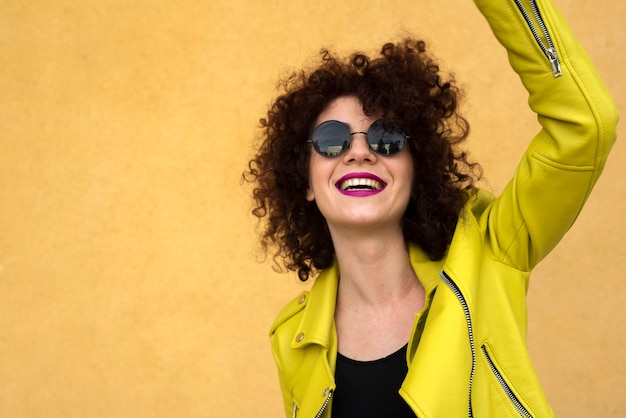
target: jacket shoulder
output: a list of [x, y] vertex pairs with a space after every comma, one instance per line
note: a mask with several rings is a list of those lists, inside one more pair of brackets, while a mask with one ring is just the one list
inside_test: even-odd
[[270, 336], [274, 335], [280, 326], [287, 322], [303, 310], [306, 305], [309, 298], [310, 292], [308, 291], [304, 291], [294, 298], [284, 307], [277, 316], [272, 325], [270, 329]]

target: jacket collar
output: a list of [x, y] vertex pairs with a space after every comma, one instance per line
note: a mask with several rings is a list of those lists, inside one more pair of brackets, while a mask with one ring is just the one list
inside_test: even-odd
[[414, 271], [416, 274], [425, 290], [426, 296], [430, 295], [441, 281], [440, 277], [440, 273], [443, 267], [444, 260], [436, 261], [432, 261], [426, 253], [421, 248], [414, 244], [409, 244], [409, 252], [410, 262]]
[[292, 344], [292, 348], [300, 348], [312, 344], [318, 344], [328, 349], [330, 344], [331, 340], [336, 340], [334, 324], [334, 316], [339, 276], [339, 269], [336, 257], [332, 266], [322, 271], [313, 284], [300, 324], [297, 331], [297, 335], [301, 335], [303, 338], [296, 338]]

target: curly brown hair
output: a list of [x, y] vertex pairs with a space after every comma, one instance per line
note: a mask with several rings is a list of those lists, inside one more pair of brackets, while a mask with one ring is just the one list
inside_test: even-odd
[[338, 58], [325, 49], [321, 51], [321, 63], [315, 68], [294, 73], [280, 82], [283, 92], [273, 103], [266, 118], [260, 120], [262, 133], [258, 150], [243, 175], [244, 180], [254, 184], [253, 197], [255, 204], [252, 213], [261, 220], [266, 218], [261, 238], [262, 247], [266, 252], [273, 248], [275, 261], [281, 258], [283, 266], [298, 273], [300, 280], [305, 281], [316, 271], [329, 267], [333, 262], [334, 248], [326, 222], [315, 203], [307, 201], [306, 192], [309, 186], [309, 163], [311, 146], [307, 143], [317, 117], [332, 100], [344, 96], [353, 96], [359, 99], [365, 113], [381, 115], [385, 122], [402, 127], [412, 139], [408, 143], [413, 158], [415, 174], [410, 201], [405, 213], [403, 227], [405, 239], [418, 245], [434, 260], [439, 260], [445, 255], [455, 229], [460, 211], [468, 199], [467, 189], [472, 189], [481, 176], [480, 166], [469, 161], [466, 152], [457, 147], [469, 134], [469, 123], [456, 111], [461, 92], [452, 75], [443, 80], [436, 60], [426, 52], [425, 41], [407, 38], [397, 43], [385, 43], [378, 57], [373, 59], [362, 53], [355, 53], [346, 58]]

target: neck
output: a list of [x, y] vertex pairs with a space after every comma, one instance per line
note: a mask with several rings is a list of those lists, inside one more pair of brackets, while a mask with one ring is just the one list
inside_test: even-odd
[[353, 233], [333, 234], [333, 240], [341, 274], [339, 286], [338, 302], [344, 303], [374, 306], [385, 306], [396, 303], [405, 298], [416, 288], [421, 287], [410, 263], [408, 249], [401, 230], [365, 234], [361, 231]]

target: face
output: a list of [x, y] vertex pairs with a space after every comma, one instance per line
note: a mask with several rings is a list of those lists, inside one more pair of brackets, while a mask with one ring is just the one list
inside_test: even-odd
[[395, 228], [402, 229], [402, 219], [410, 197], [413, 175], [413, 161], [407, 145], [397, 154], [383, 156], [373, 151], [368, 145], [365, 133], [378, 117], [365, 115], [360, 101], [351, 95], [333, 100], [317, 118], [315, 126], [330, 120], [336, 120], [347, 124], [352, 132], [350, 148], [338, 156], [331, 158], [323, 157], [312, 149], [310, 158], [309, 181], [310, 185], [307, 191], [307, 199], [315, 202], [326, 220], [332, 233], [343, 228]]

